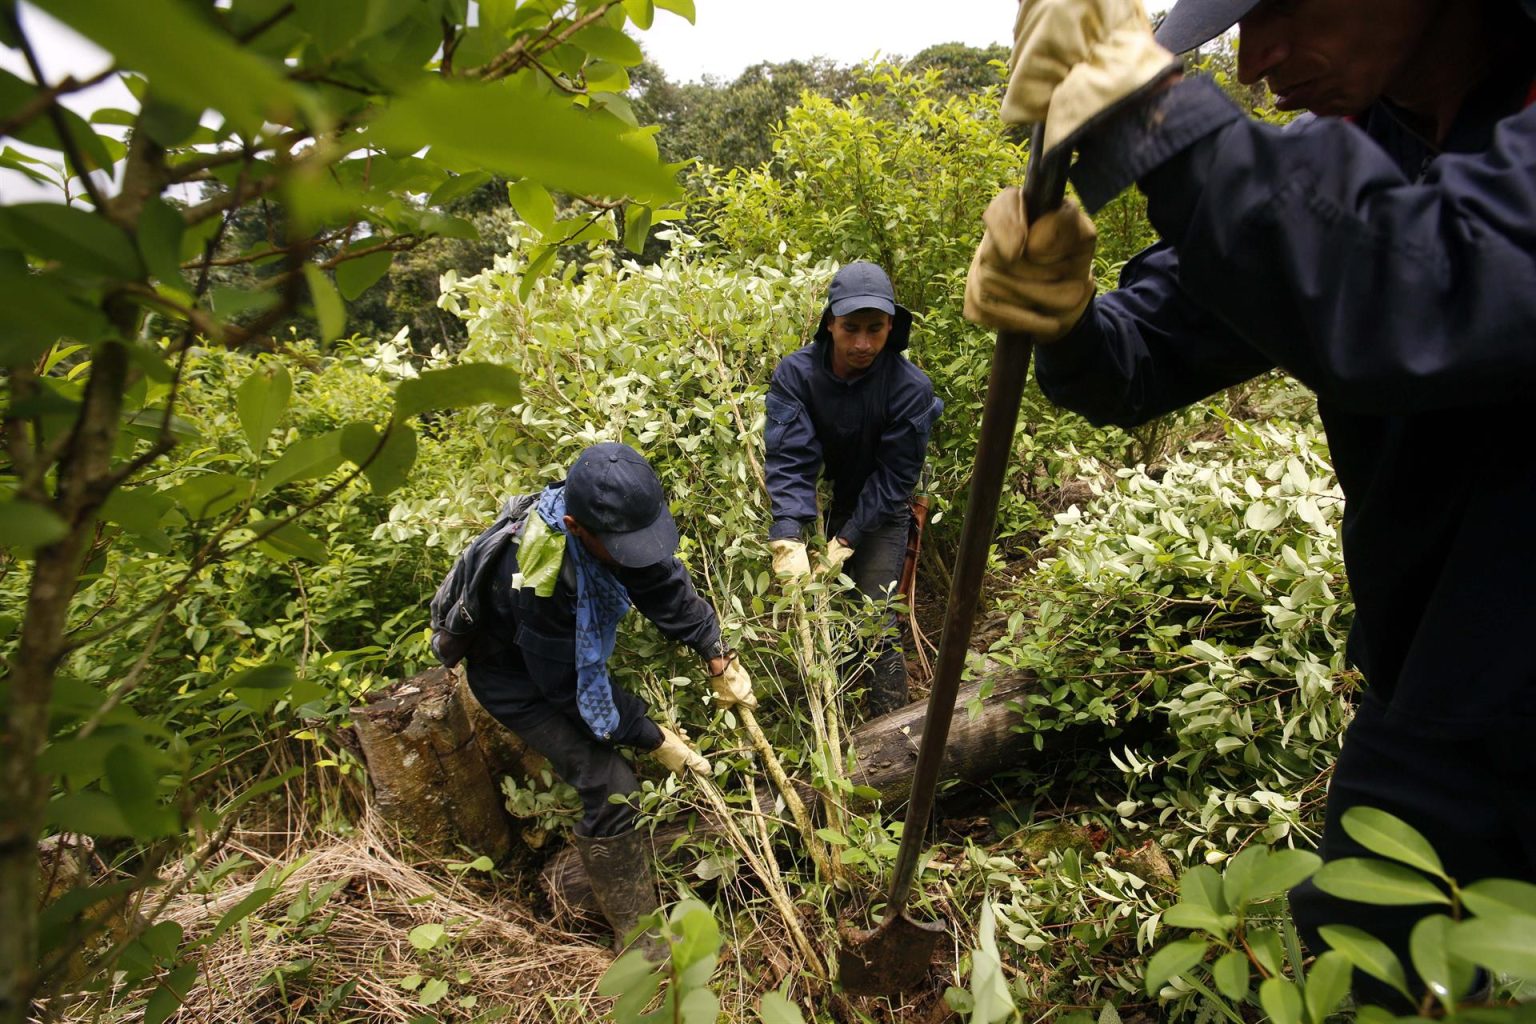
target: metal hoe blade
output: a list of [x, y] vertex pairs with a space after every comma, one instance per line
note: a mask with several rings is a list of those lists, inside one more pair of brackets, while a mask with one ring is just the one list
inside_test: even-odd
[[[842, 925], [838, 962], [839, 980], [844, 990], [854, 995], [885, 995], [912, 987], [926, 976], [937, 941], [946, 932], [946, 922], [920, 922], [907, 915], [906, 908], [922, 851], [990, 549], [1031, 352], [1029, 336], [1001, 331], [994, 349], [970, 487], [931, 691], [924, 720], [909, 804], [883, 919], [873, 930], [858, 930]], [[1023, 200], [1031, 218], [1059, 207], [1064, 190], [1068, 152], [1041, 158], [1041, 126], [1035, 126]]]

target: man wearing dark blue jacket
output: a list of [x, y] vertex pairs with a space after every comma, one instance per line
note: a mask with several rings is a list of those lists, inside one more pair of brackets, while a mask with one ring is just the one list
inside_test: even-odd
[[[1536, 505], [1536, 448], [1524, 443], [1536, 373], [1536, 92], [1536, 25], [1515, 0], [1178, 0], [1154, 42], [1133, 0], [1025, 0], [1020, 9], [1006, 117], [1045, 124], [1051, 141], [1079, 149], [1072, 180], [1091, 211], [1134, 182], [1147, 194], [1149, 217], [1163, 240], [1128, 263], [1116, 290], [1095, 297], [1082, 252], [1092, 253], [1092, 223], [1071, 205], [1028, 226], [1016, 192], [994, 201], [967, 286], [967, 315], [989, 325], [1036, 332], [1039, 381], [1049, 398], [1100, 423], [1138, 424], [1279, 366], [1315, 391], [1346, 503], [1342, 539], [1356, 610], [1348, 652], [1367, 682], [1334, 772], [1320, 853], [1328, 860], [1365, 853], [1339, 826], [1344, 810], [1363, 804], [1395, 813], [1427, 836], [1459, 883], [1496, 875], [1536, 881], [1536, 673], [1525, 641], [1536, 622], [1536, 550], [1529, 542]], [[1209, 82], [1180, 80], [1170, 54], [1199, 44], [1239, 23], [1239, 79], [1268, 82], [1279, 107], [1315, 113], [1284, 129], [1250, 121]], [[1308, 884], [1292, 893], [1293, 914], [1316, 950], [1318, 925], [1351, 922], [1388, 941], [1413, 977], [1407, 939], [1415, 922], [1438, 907], [1374, 907], [1333, 899]]]
[[903, 355], [909, 344], [912, 313], [896, 303], [889, 276], [877, 265], [859, 260], [840, 269], [831, 282], [827, 304], [812, 342], [783, 359], [774, 371], [766, 403], [766, 479], [773, 519], [770, 536], [774, 570], [781, 579], [797, 579], [811, 571], [803, 536], [818, 518], [817, 480], [823, 474], [831, 484], [831, 500], [823, 522], [828, 539], [826, 565], [833, 571], [844, 569], [861, 592], [884, 609], [884, 633], [874, 648], [867, 703], [871, 716], [884, 714], [908, 703], [908, 679], [892, 599], [901, 576], [911, 522], [910, 500], [918, 482], [931, 429], [942, 407], [927, 376]]
[[607, 669], [619, 622], [632, 604], [664, 635], [695, 650], [704, 662], [720, 705], [756, 705], [747, 674], [722, 640], [716, 612], [698, 593], [675, 552], [679, 536], [657, 476], [642, 456], [625, 445], [605, 442], [583, 450], [564, 480], [546, 487], [526, 513], [489, 576], [480, 605], [482, 617], [467, 655], [467, 683], [485, 709], [549, 761], [556, 773], [579, 792], [585, 811], [572, 836], [605, 917], [614, 929], [616, 950], [641, 916], [657, 908], [649, 845], [635, 828], [635, 809], [625, 798], [638, 790], [638, 779], [619, 747], [648, 752], [672, 772], [709, 771], [709, 764], [682, 737], [650, 719], [646, 702], [611, 682]]

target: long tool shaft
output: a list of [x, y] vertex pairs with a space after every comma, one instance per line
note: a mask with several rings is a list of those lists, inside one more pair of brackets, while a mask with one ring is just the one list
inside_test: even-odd
[[[905, 910], [925, 840], [940, 770], [982, 588], [1032, 350], [1029, 336], [1002, 330], [997, 337], [987, 387], [968, 498], [935, 669], [900, 847], [891, 883], [885, 917], [888, 921]], [[1041, 158], [1041, 129], [1037, 126], [1033, 134], [1024, 198], [1027, 213], [1032, 219], [1059, 206], [1064, 192], [1067, 153]]]

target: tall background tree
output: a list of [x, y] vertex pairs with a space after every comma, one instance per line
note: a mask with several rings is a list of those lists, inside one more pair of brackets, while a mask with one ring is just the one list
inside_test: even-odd
[[[513, 181], [524, 218], [555, 244], [618, 236], [609, 210], [627, 199], [626, 239], [640, 248], [652, 208], [676, 195], [675, 179], [624, 97], [641, 51], [625, 29], [648, 27], [658, 8], [692, 17], [692, 0], [481, 3], [473, 25], [465, 0], [244, 0], [195, 7], [171, 0], [45, 0], [39, 7], [105, 49], [112, 63], [90, 81], [118, 78], [136, 97], [136, 109], [98, 113], [95, 122], [126, 128], [120, 140], [71, 112], [61, 100], [87, 83], [45, 77], [30, 29], [13, 1], [0, 5], [0, 42], [23, 57], [30, 75], [0, 74], [0, 133], [52, 153], [70, 202], [10, 202], [0, 207], [4, 465], [0, 467], [0, 573], [26, 575], [24, 606], [6, 622], [3, 750], [0, 755], [0, 1022], [19, 1021], [63, 979], [72, 954], [103, 931], [104, 914], [82, 912], [83, 902], [128, 905], [168, 862], [218, 846], [221, 824], [197, 788], [204, 749], [154, 729], [124, 705], [147, 666], [110, 681], [91, 677], [92, 646], [123, 635], [142, 639], [146, 658], [180, 602], [209, 568], [252, 547], [278, 558], [324, 558], [324, 547], [298, 523], [356, 477], [385, 494], [408, 474], [417, 450], [417, 419], [428, 410], [516, 397], [516, 375], [498, 366], [462, 366], [414, 376], [358, 418], [278, 446], [273, 430], [291, 402], [294, 375], [273, 330], [299, 309], [311, 316], [324, 343], [344, 334], [347, 306], [425, 239], [474, 237], [476, 227], [450, 207], [494, 173]], [[236, 412], [249, 446], [241, 457], [219, 457], [179, 486], [163, 490], [152, 481], [186, 434], [179, 416], [189, 352], [201, 345], [270, 348], [278, 354], [239, 385]], [[38, 839], [48, 827], [133, 847], [131, 881], [75, 897], [39, 931]], [[133, 606], [81, 607], [80, 594], [115, 548], [134, 536], [179, 555], [182, 570], [163, 579], [160, 595]], [[291, 665], [205, 665], [189, 686], [293, 694]], [[598, 214], [559, 219], [549, 189], [592, 200]], [[147, 926], [137, 923], [109, 942], [102, 977]], [[47, 180], [47, 165], [7, 149], [6, 166]], [[350, 466], [318, 493], [296, 494], [286, 486], [323, 477]], [[190, 186], [204, 189], [193, 202], [177, 201]]]

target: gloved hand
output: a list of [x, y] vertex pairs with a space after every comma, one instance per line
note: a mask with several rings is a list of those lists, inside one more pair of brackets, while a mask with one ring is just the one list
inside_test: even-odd
[[1071, 201], [1028, 225], [1019, 188], [1008, 188], [995, 197], [983, 215], [986, 230], [973, 258], [966, 282], [963, 313], [971, 321], [996, 328], [1029, 333], [1037, 343], [1053, 342], [1069, 332], [1081, 316], [1096, 290], [1091, 266], [1097, 237], [1093, 222]]
[[835, 575], [839, 573], [843, 564], [854, 554], [854, 548], [847, 545], [839, 538], [833, 538], [828, 544], [820, 568], [829, 575]]
[[753, 709], [757, 708], [757, 700], [753, 691], [748, 673], [741, 664], [738, 656], [732, 652], [727, 658], [723, 672], [709, 677], [710, 683], [720, 706], [726, 708], [742, 705]]
[[1044, 147], [1048, 151], [1065, 142], [1072, 142], [1095, 116], [1180, 68], [1175, 56], [1156, 43], [1141, 0], [1021, 0], [1014, 30], [1015, 39], [1009, 62], [1010, 77], [1001, 108], [1002, 120], [1012, 123], [1045, 123]]
[[784, 581], [798, 581], [809, 575], [810, 569], [806, 547], [802, 541], [787, 539], [770, 540], [768, 546], [772, 556], [772, 569], [776, 577]]
[[686, 739], [664, 726], [659, 726], [663, 739], [662, 743], [649, 754], [675, 775], [681, 775], [686, 771], [694, 771], [709, 777], [712, 771], [710, 763], [689, 744]]

